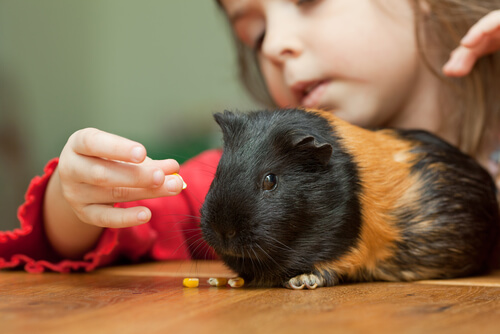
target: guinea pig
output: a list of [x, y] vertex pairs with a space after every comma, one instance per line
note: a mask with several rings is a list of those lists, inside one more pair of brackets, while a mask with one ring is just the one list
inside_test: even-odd
[[368, 130], [350, 124], [325, 111], [292, 109], [242, 113], [225, 112], [213, 115], [223, 132], [223, 153], [201, 211], [201, 226], [203, 237], [225, 263], [253, 286], [281, 286], [296, 289], [335, 285], [341, 282], [378, 281], [406, 281], [466, 276], [481, 272], [485, 267], [499, 229], [499, 216], [494, 183], [489, 174], [473, 159], [449, 144], [425, 131], [388, 129]]

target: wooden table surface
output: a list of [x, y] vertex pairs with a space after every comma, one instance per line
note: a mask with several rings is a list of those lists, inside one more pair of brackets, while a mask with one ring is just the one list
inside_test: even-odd
[[[462, 279], [408, 283], [365, 283], [298, 291], [283, 289], [214, 288], [205, 283], [207, 277], [233, 277], [232, 273], [219, 262], [164, 262], [106, 268], [91, 273], [75, 274], [30, 274], [18, 271], [0, 271], [0, 333], [144, 333], [320, 333], [500, 333], [500, 270], [485, 276]], [[183, 277], [200, 277], [200, 288], [182, 288]]]

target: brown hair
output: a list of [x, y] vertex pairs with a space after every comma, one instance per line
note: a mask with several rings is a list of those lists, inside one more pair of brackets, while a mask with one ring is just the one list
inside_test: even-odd
[[500, 130], [500, 53], [495, 53], [481, 58], [475, 65], [471, 73], [463, 78], [453, 79], [444, 77], [441, 73], [441, 68], [448, 59], [452, 50], [459, 45], [461, 39], [473, 24], [493, 10], [498, 9], [499, 5], [498, 0], [425, 0], [425, 4], [429, 7], [429, 11], [423, 11], [421, 5], [422, 0], [411, 0], [415, 11], [416, 33], [417, 37], [418, 49], [423, 60], [434, 74], [442, 80], [442, 99], [443, 107], [452, 108], [453, 112], [459, 117], [459, 138], [458, 146], [466, 153], [478, 157], [486, 151], [491, 150], [493, 144], [497, 143]]
[[[441, 73], [441, 68], [449, 58], [451, 51], [459, 45], [461, 39], [472, 25], [485, 15], [499, 7], [498, 0], [424, 0], [409, 0], [413, 5], [415, 16], [415, 30], [419, 52], [422, 59], [428, 67], [442, 82], [441, 101], [442, 107], [452, 111], [459, 121], [459, 131], [458, 146], [462, 151], [476, 157], [482, 157], [484, 153], [492, 149], [492, 145], [497, 144], [500, 131], [500, 52], [483, 57], [477, 62], [470, 74], [462, 78], [446, 78]], [[241, 42], [234, 35], [239, 66], [239, 77], [244, 86], [256, 100], [269, 106], [276, 106], [267, 90], [265, 82], [259, 69], [255, 52]], [[427, 8], [423, 9], [423, 2]]]

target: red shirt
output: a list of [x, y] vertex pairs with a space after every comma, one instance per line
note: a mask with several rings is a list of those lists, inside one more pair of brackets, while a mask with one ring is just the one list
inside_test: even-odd
[[188, 185], [179, 195], [117, 204], [120, 208], [140, 205], [149, 207], [153, 215], [149, 223], [138, 226], [120, 229], [105, 229], [94, 249], [90, 251], [80, 260], [70, 260], [62, 258], [52, 249], [44, 233], [42, 218], [42, 204], [47, 184], [58, 163], [58, 159], [53, 159], [46, 165], [43, 176], [36, 177], [32, 180], [25, 197], [25, 203], [19, 208], [18, 215], [22, 228], [12, 231], [0, 232], [0, 268], [23, 268], [29, 272], [41, 272], [48, 270], [61, 272], [80, 271], [90, 271], [97, 267], [116, 263], [121, 260], [133, 261], [187, 259], [193, 258], [214, 259], [215, 254], [202, 239], [199, 223], [199, 212], [212, 180], [222, 152], [217, 150], [209, 150], [183, 164], [181, 168], [181, 175]]

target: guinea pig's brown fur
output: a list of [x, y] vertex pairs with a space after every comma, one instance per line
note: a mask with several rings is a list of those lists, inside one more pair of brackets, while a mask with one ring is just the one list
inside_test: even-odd
[[365, 275], [382, 279], [394, 279], [377, 271], [378, 264], [394, 256], [395, 242], [401, 240], [400, 232], [395, 224], [392, 212], [402, 205], [418, 205], [418, 196], [416, 192], [418, 188], [418, 178], [410, 176], [411, 159], [416, 158], [409, 152], [412, 148], [411, 143], [398, 139], [391, 130], [373, 132], [352, 125], [337, 118], [326, 112], [314, 111], [328, 119], [338, 132], [347, 151], [352, 154], [359, 168], [359, 176], [364, 189], [360, 198], [363, 221], [360, 239], [356, 247], [340, 259], [333, 262], [317, 264], [316, 268], [321, 271], [333, 270], [339, 275], [361, 280]]
[[[410, 173], [415, 161], [421, 160], [420, 153], [411, 152], [419, 142], [403, 140], [397, 130], [387, 129], [372, 131], [355, 126], [336, 117], [328, 112], [317, 110], [309, 110], [326, 118], [339, 134], [345, 147], [353, 156], [359, 168], [359, 174], [363, 187], [361, 199], [361, 207], [363, 219], [361, 237], [356, 247], [339, 260], [317, 264], [316, 269], [322, 272], [335, 272], [336, 275], [357, 281], [371, 279], [394, 281], [403, 280], [413, 280], [442, 276], [442, 268], [419, 267], [415, 265], [412, 270], [402, 271], [391, 269], [398, 243], [404, 242], [402, 229], [408, 228], [404, 233], [416, 236], [423, 230], [432, 229], [434, 235], [439, 235], [439, 228], [426, 219], [419, 220], [417, 225], [409, 227], [396, 221], [396, 212], [403, 210], [418, 212], [423, 204], [421, 191], [425, 188], [422, 177], [417, 173]], [[446, 170], [447, 166], [440, 161], [428, 165], [429, 171], [435, 170], [437, 174]], [[440, 186], [444, 188], [450, 180], [443, 178]], [[456, 225], [440, 226], [441, 229], [455, 229]]]
[[[496, 201], [494, 184], [488, 173], [471, 158], [431, 134], [421, 131], [386, 129], [372, 131], [352, 125], [325, 111], [307, 110], [310, 115], [327, 121], [329, 128], [327, 135], [311, 133], [317, 149], [330, 145], [352, 159], [359, 188], [357, 199], [360, 215], [360, 224], [355, 241], [338, 254], [331, 254], [309, 263], [292, 264], [278, 259], [268, 260], [269, 254], [259, 259], [242, 260], [226, 253], [225, 248], [234, 236], [224, 239], [219, 230], [229, 227], [234, 230], [251, 231], [244, 220], [236, 222], [221, 218], [229, 197], [218, 180], [225, 177], [223, 169], [229, 171], [237, 168], [226, 164], [238, 163], [237, 153], [251, 160], [255, 157], [246, 157], [253, 149], [245, 148], [245, 153], [237, 152], [240, 148], [232, 142], [239, 135], [246, 134], [245, 145], [253, 140], [244, 125], [248, 120], [242, 121], [230, 131], [220, 115], [218, 121], [223, 129], [226, 148], [230, 147], [227, 159], [222, 159], [215, 179], [202, 210], [202, 229], [207, 240], [231, 268], [248, 276], [258, 285], [282, 285], [295, 288], [335, 285], [340, 281], [362, 281], [371, 280], [404, 281], [423, 279], [454, 277], [475, 274], [484, 269], [499, 229], [498, 205]], [[286, 122], [287, 112], [293, 117], [302, 117], [303, 110], [294, 109], [287, 111], [280, 110], [282, 121], [274, 121], [281, 126]], [[255, 145], [259, 144], [265, 134], [256, 134]], [[263, 111], [266, 122], [272, 124], [272, 116]], [[259, 267], [254, 266], [256, 260], [270, 263]], [[279, 272], [271, 273], [273, 266], [284, 267]], [[334, 162], [332, 156], [324, 168], [330, 168]], [[238, 209], [228, 207], [229, 217]], [[320, 141], [328, 135], [332, 135], [326, 144]], [[275, 156], [280, 154], [266, 152], [267, 156]], [[310, 130], [294, 129], [290, 133]], [[321, 225], [325, 230], [332, 228]], [[288, 228], [285, 221], [284, 229]]]

